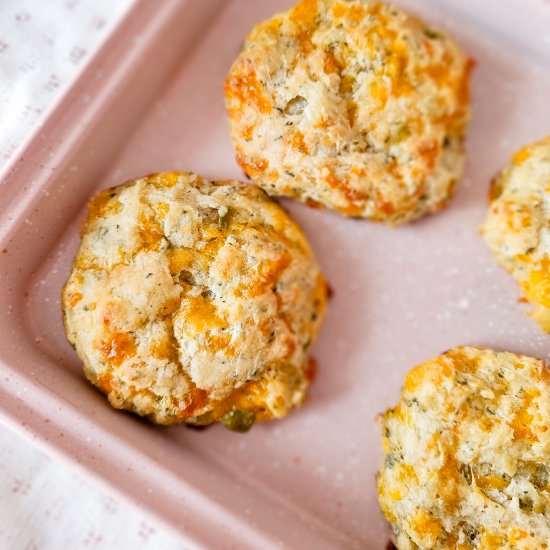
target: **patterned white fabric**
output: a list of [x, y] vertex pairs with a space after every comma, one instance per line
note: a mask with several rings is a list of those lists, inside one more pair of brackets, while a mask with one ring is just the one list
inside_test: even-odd
[[74, 474], [63, 465], [47, 457], [28, 443], [4, 427], [0, 425], [0, 549], [5, 550], [57, 550], [62, 549], [81, 550], [101, 550], [105, 549], [128, 550], [183, 550], [183, 545], [176, 537], [153, 524], [137, 510], [110, 497]]
[[87, 62], [131, 6], [135, 0], [0, 0], [0, 169], [14, 157], [31, 133], [45, 121], [48, 115], [81, 72]]

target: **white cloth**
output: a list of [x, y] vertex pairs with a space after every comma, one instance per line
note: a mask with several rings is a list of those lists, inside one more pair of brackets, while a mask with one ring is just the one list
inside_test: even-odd
[[[0, 0], [0, 169], [15, 159], [28, 138], [44, 121], [99, 47], [131, 5], [134, 0]], [[137, 511], [120, 503], [79, 478], [64, 466], [48, 458], [27, 442], [0, 425], [0, 550], [114, 549], [118, 550], [181, 549], [183, 544], [176, 537], [155, 527]]]
[[41, 125], [92, 56], [131, 6], [135, 0], [0, 0], [0, 169], [15, 156], [34, 129]]
[[0, 425], [0, 549], [5, 550], [101, 550], [105, 549], [128, 550], [183, 550], [183, 545], [176, 537], [154, 525], [138, 511], [110, 497], [77, 476], [65, 467], [49, 458], [4, 427]]

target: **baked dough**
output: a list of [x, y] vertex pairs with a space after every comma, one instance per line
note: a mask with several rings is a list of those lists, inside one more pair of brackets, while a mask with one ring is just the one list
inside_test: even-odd
[[506, 268], [519, 283], [528, 301], [535, 305], [532, 316], [546, 332], [550, 332], [550, 137], [528, 145], [514, 154], [512, 160], [493, 181], [490, 194], [490, 206], [482, 231], [486, 242], [500, 264]]
[[303, 233], [287, 214], [260, 189], [233, 181], [211, 182], [191, 173], [166, 173], [147, 176], [99, 193], [91, 202], [82, 231], [82, 242], [63, 293], [63, 309], [67, 335], [82, 360], [87, 378], [107, 394], [113, 407], [131, 410], [164, 425], [179, 422], [204, 425], [219, 420], [232, 429], [244, 431], [256, 421], [282, 417], [304, 401], [311, 374], [307, 353], [318, 332], [326, 308], [326, 283]]
[[379, 501], [383, 512], [393, 527], [396, 545], [400, 550], [433, 549], [528, 550], [548, 548], [550, 539], [550, 369], [539, 359], [472, 347], [459, 347], [416, 367], [408, 374], [398, 406], [384, 414], [382, 421], [384, 460], [378, 476]]
[[292, 9], [257, 25], [248, 36], [242, 51], [230, 69], [225, 85], [231, 135], [239, 164], [253, 180], [270, 194], [287, 196], [338, 211], [348, 216], [366, 218], [398, 225], [439, 209], [445, 205], [462, 173], [464, 156], [462, 142], [469, 115], [469, 74], [471, 63], [453, 40], [440, 30], [434, 30], [421, 21], [390, 5], [377, 2], [334, 0], [302, 0]]

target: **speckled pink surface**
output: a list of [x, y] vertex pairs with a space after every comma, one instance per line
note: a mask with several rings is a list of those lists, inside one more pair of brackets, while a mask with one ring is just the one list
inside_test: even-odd
[[384, 548], [388, 539], [386, 524], [378, 511], [374, 478], [380, 455], [380, 438], [375, 416], [396, 402], [404, 374], [415, 364], [458, 344], [477, 344], [550, 358], [550, 339], [524, 313], [515, 284], [494, 262], [476, 231], [485, 213], [488, 182], [516, 148], [550, 132], [550, 4], [545, 0], [404, 0], [397, 3], [452, 31], [477, 63], [473, 85], [473, 120], [469, 134], [467, 172], [448, 210], [398, 230], [354, 220], [283, 201], [306, 231], [334, 291], [327, 320], [314, 353], [320, 369], [308, 404], [285, 420], [257, 426], [244, 436], [216, 427], [198, 433], [182, 427], [163, 429], [110, 409], [104, 398], [84, 381], [78, 359], [66, 342], [61, 322], [59, 294], [78, 244], [77, 230], [86, 200], [99, 189], [148, 172], [178, 169], [196, 171], [210, 178], [243, 178], [233, 159], [224, 112], [222, 85], [228, 68], [252, 24], [289, 5], [290, 1], [210, 0], [202, 2], [163, 2], [161, 10], [140, 2], [116, 36], [77, 85], [0, 187], [0, 362], [0, 407], [4, 420], [55, 455], [70, 461], [102, 484], [138, 503], [182, 534], [189, 545], [222, 548]]

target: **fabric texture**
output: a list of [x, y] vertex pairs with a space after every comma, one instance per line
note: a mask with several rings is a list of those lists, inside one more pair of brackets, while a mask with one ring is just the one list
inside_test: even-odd
[[165, 550], [184, 550], [184, 545], [172, 534], [159, 528], [137, 510], [105, 494], [72, 472], [66, 466], [51, 459], [27, 442], [4, 427], [0, 426], [0, 546], [1, 550], [58, 550], [62, 548], [93, 550], [114, 549], [121, 550], [132, 549], [149, 550], [161, 548]]
[[136, 0], [96, 0], [92, 1], [78, 0], [0, 0], [0, 169], [15, 158], [28, 138], [41, 126], [92, 57]]

